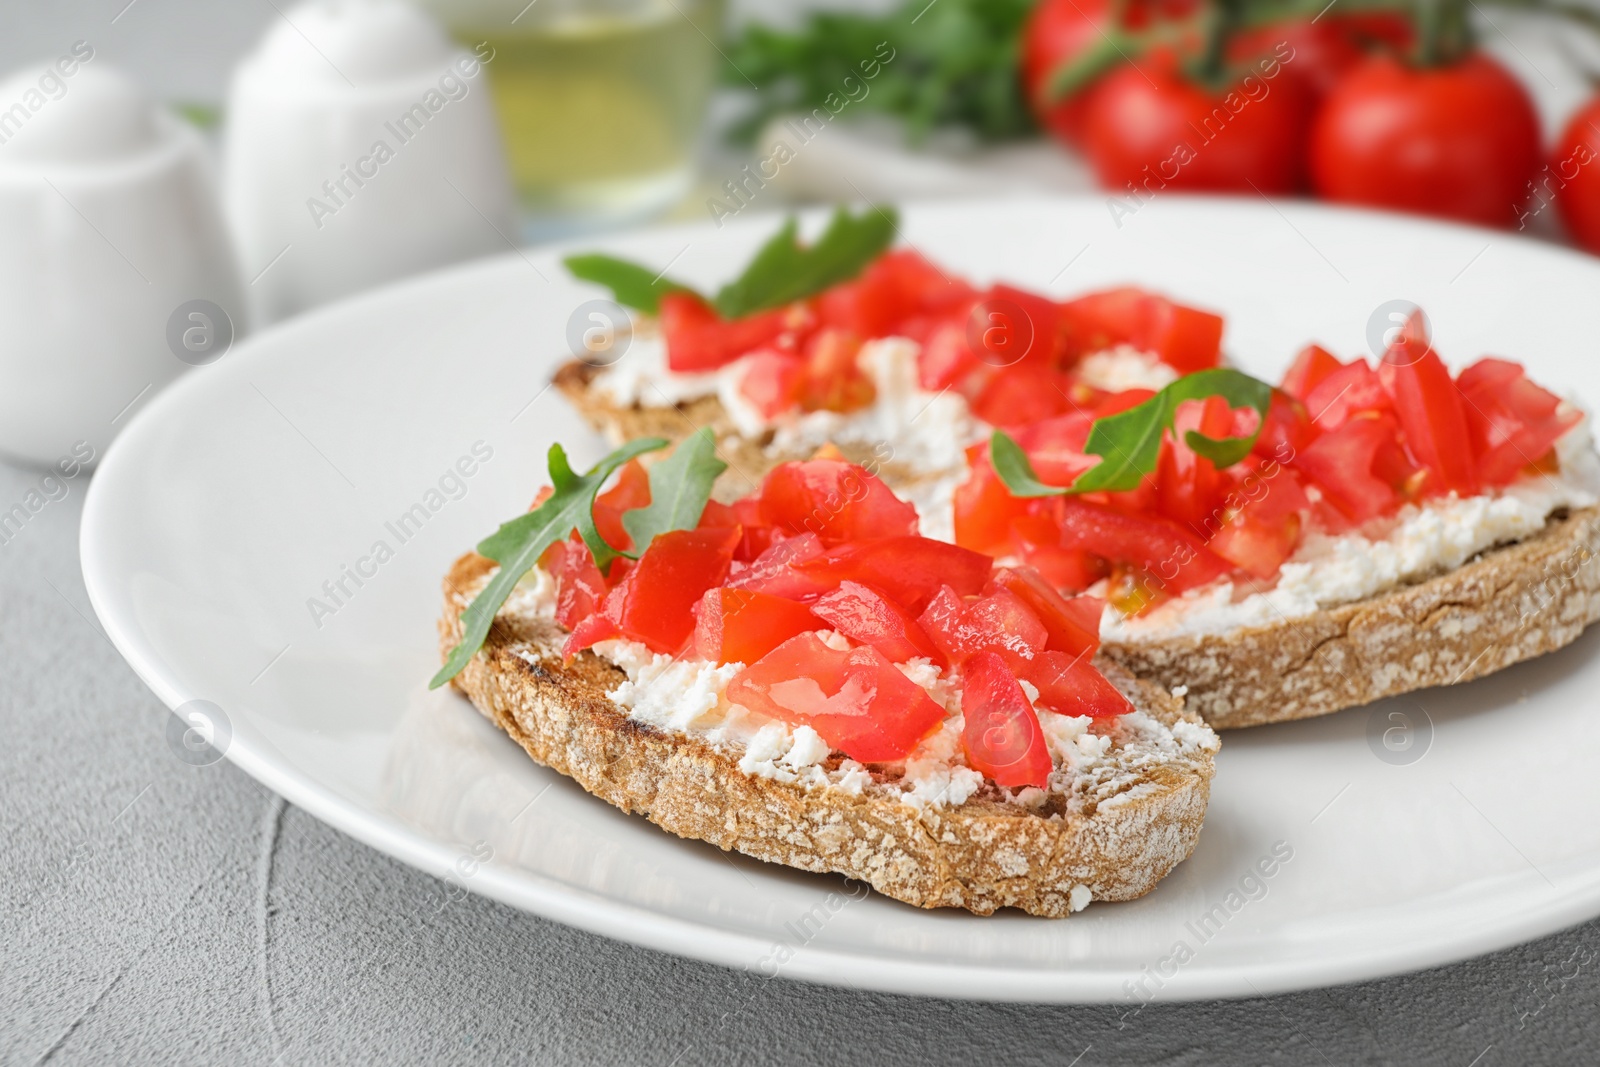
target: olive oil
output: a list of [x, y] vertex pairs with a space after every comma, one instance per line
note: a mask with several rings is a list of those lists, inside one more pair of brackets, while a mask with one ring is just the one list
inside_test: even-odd
[[485, 43], [494, 50], [485, 68], [501, 124], [510, 168], [532, 237], [544, 237], [644, 217], [668, 208], [686, 195], [693, 183], [696, 151], [720, 56], [713, 41], [720, 25], [721, 0], [636, 0], [626, 3], [566, 3], [539, 0], [514, 21], [496, 28], [483, 18], [453, 30], [470, 47]]

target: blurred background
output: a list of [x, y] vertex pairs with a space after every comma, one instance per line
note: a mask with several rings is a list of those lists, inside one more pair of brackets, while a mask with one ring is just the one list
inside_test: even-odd
[[[512, 247], [666, 219], [725, 219], [807, 203], [1056, 190], [1100, 194], [1114, 220], [1163, 191], [1306, 197], [1436, 215], [1600, 251], [1599, 15], [1568, 0], [887, 0], [838, 5], [756, 0], [273, 0], [73, 0], [41, 5], [10, 2], [0, 50], [0, 278], [0, 369], [21, 387], [0, 403], [0, 453], [43, 464], [69, 452], [83, 425], [117, 424], [186, 367], [220, 358], [236, 337], [377, 284]], [[45, 365], [29, 356], [43, 345], [58, 355]]]

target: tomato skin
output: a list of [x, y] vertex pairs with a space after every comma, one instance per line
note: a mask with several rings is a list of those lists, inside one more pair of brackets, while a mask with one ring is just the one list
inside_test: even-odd
[[986, 446], [978, 445], [969, 452], [969, 472], [967, 478], [956, 488], [953, 498], [953, 523], [955, 544], [987, 555], [1003, 551], [1009, 543], [1013, 521], [1028, 514], [1028, 502], [1011, 495], [988, 460]]
[[726, 584], [729, 589], [748, 589], [796, 600], [810, 600], [834, 587], [832, 583], [804, 573], [797, 568], [806, 561], [824, 558], [826, 550], [816, 534], [810, 532], [777, 541], [763, 551], [745, 567], [734, 572]]
[[863, 763], [899, 760], [909, 755], [919, 742], [943, 722], [946, 712], [876, 649], [864, 646], [841, 652], [823, 643], [816, 633], [805, 633], [790, 639], [733, 677], [725, 692], [728, 700], [792, 725], [809, 725], [833, 748]]
[[814, 532], [826, 546], [916, 533], [920, 525], [914, 506], [899, 499], [887, 485], [861, 467], [841, 460], [818, 459], [781, 463], [768, 474], [761, 489], [761, 513], [768, 523], [791, 533]]
[[750, 590], [714, 588], [707, 591], [696, 607], [694, 642], [697, 654], [720, 665], [732, 662], [753, 663], [794, 636], [821, 628], [821, 623], [806, 606], [784, 598]]
[[[1481, 488], [1473, 457], [1462, 397], [1446, 366], [1426, 342], [1400, 341], [1386, 354], [1379, 371], [1392, 397], [1408, 451], [1429, 471], [1425, 490], [1431, 493], [1455, 492], [1462, 497], [1475, 496]], [[1405, 353], [1392, 360], [1396, 353]]]
[[1282, 380], [1281, 391], [1298, 400], [1305, 401], [1313, 389], [1343, 366], [1339, 359], [1319, 345], [1310, 344], [1299, 352]]
[[1555, 183], [1555, 197], [1560, 214], [1569, 232], [1577, 243], [1591, 252], [1600, 253], [1600, 167], [1595, 164], [1600, 161], [1600, 97], [1588, 102], [1573, 115], [1557, 140], [1548, 162], [1549, 175]]
[[1541, 158], [1538, 118], [1528, 94], [1510, 73], [1485, 53], [1474, 52], [1449, 65], [1414, 70], [1392, 56], [1373, 55], [1339, 82], [1320, 109], [1310, 139], [1310, 168], [1317, 193], [1327, 199], [1452, 218], [1489, 226], [1509, 227], [1517, 218]]
[[1394, 447], [1399, 428], [1391, 414], [1355, 419], [1319, 437], [1296, 457], [1293, 465], [1316, 483], [1329, 503], [1350, 522], [1357, 525], [1397, 509], [1402, 500], [1392, 483], [1374, 473], [1379, 451]]
[[[584, 621], [590, 627], [575, 629], [563, 650], [569, 656], [606, 636], [620, 635], [641, 642], [653, 651], [673, 655], [684, 649], [694, 630], [693, 608], [708, 590], [722, 584], [730, 569], [732, 556], [741, 536], [737, 528], [672, 531], [657, 535], [635, 565], [607, 595], [601, 612]], [[615, 634], [605, 634], [605, 627], [592, 619], [608, 619]]]
[[790, 354], [773, 349], [762, 349], [750, 355], [739, 388], [740, 395], [765, 419], [773, 419], [799, 402], [806, 367], [804, 361]]
[[884, 593], [861, 583], [845, 580], [836, 589], [822, 596], [810, 606], [811, 613], [853, 641], [871, 646], [897, 664], [916, 658], [927, 658], [943, 668], [948, 662], [922, 629], [913, 615]]
[[805, 577], [827, 583], [830, 589], [846, 579], [872, 586], [884, 592], [908, 610], [920, 613], [943, 585], [952, 586], [959, 595], [977, 594], [987, 581], [994, 565], [991, 557], [951, 544], [919, 536], [903, 536], [846, 544], [829, 549], [825, 555], [794, 566]]
[[646, 506], [650, 501], [648, 474], [638, 460], [629, 460], [619, 471], [617, 480], [613, 487], [596, 497], [593, 512], [596, 527], [602, 538], [617, 550], [631, 550], [632, 540], [621, 523], [622, 515], [627, 511]]
[[1392, 411], [1392, 399], [1378, 374], [1364, 361], [1356, 360], [1327, 375], [1305, 397], [1305, 406], [1313, 426], [1320, 431], [1336, 430], [1356, 416]]
[[1061, 322], [1065, 348], [1078, 357], [1126, 343], [1154, 355], [1184, 373], [1215, 366], [1220, 362], [1224, 319], [1215, 314], [1177, 304], [1161, 296], [1131, 286], [1082, 295], [1061, 304]]
[[599, 571], [587, 546], [579, 538], [554, 543], [539, 562], [555, 578], [557, 590], [555, 619], [559, 625], [571, 630], [598, 610], [608, 592], [606, 581]]
[[1174, 63], [1154, 61], [1113, 70], [1100, 81], [1090, 101], [1083, 144], [1100, 184], [1109, 190], [1137, 189], [1144, 195], [1162, 190], [1291, 193], [1302, 186], [1302, 158], [1312, 104], [1303, 83], [1290, 78], [1252, 81], [1266, 90], [1251, 100], [1242, 82], [1219, 94], [1188, 82]]
[[1076, 146], [1081, 139], [1086, 118], [1088, 90], [1055, 102], [1048, 100], [1048, 90], [1052, 76], [1061, 66], [1077, 58], [1099, 40], [1102, 32], [1115, 24], [1114, 5], [1110, 0], [1042, 0], [1033, 10], [1024, 27], [1021, 40], [1020, 70], [1025, 98], [1040, 124], [1065, 145]]
[[1178, 593], [1204, 585], [1228, 572], [1228, 563], [1208, 550], [1193, 534], [1168, 520], [1123, 514], [1107, 506], [1078, 499], [1062, 498], [1060, 508], [1063, 546], [1079, 548], [1105, 558], [1133, 563], [1147, 571], [1162, 587]]
[[1092, 656], [1100, 645], [1099, 628], [1104, 602], [1094, 597], [1065, 598], [1037, 571], [1029, 566], [997, 568], [985, 591], [1003, 588], [1021, 599], [1043, 625], [1046, 635], [1044, 648], [1077, 656]]
[[1141, 348], [1155, 354], [1165, 363], [1185, 374], [1216, 366], [1220, 361], [1224, 321], [1221, 316], [1176, 304], [1162, 298], [1153, 298], [1148, 307], [1149, 320], [1145, 325]]
[[1133, 704], [1093, 665], [1088, 656], [1079, 656], [1057, 651], [1045, 651], [1036, 656], [1026, 673], [1026, 678], [1040, 692], [1036, 705], [1066, 716], [1088, 716], [1098, 719], [1109, 719], [1136, 710]]
[[1053, 767], [1037, 715], [1005, 660], [991, 652], [977, 652], [963, 666], [962, 708], [964, 717], [963, 746], [969, 765], [1002, 787], [1046, 786]]
[[974, 414], [991, 425], [1002, 428], [1017, 428], [1057, 416], [1069, 407], [1062, 375], [1051, 368], [1028, 365], [1010, 366], [991, 372], [988, 383], [972, 403]]
[[1473, 453], [1481, 477], [1486, 484], [1500, 486], [1514, 481], [1525, 468], [1542, 460], [1560, 438], [1583, 418], [1576, 409], [1561, 413], [1559, 398], [1529, 381], [1520, 365], [1511, 361], [1486, 358], [1464, 369], [1456, 382], [1463, 398]]

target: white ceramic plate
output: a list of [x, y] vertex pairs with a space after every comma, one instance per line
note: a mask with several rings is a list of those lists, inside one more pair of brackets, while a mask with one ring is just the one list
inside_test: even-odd
[[[358, 839], [478, 893], [610, 936], [765, 974], [907, 992], [988, 999], [1113, 1002], [1248, 995], [1368, 978], [1487, 952], [1600, 914], [1599, 756], [1600, 637], [1483, 681], [1307, 722], [1227, 735], [1199, 848], [1147, 898], [1055, 920], [920, 911], [846, 885], [679, 840], [602, 803], [530, 761], [456, 696], [424, 688], [434, 669], [438, 582], [448, 562], [532, 498], [550, 442], [564, 440], [586, 464], [604, 450], [545, 382], [564, 352], [568, 314], [596, 294], [566, 280], [555, 253], [538, 251], [475, 264], [372, 294], [262, 334], [167, 390], [132, 422], [95, 477], [85, 511], [81, 555], [93, 605], [118, 648], [169, 707], [204, 698], [224, 709], [234, 731], [225, 754], [273, 790]], [[977, 279], [1001, 278], [1061, 294], [1133, 281], [1227, 313], [1227, 347], [1244, 366], [1275, 378], [1301, 344], [1314, 337], [1345, 354], [1364, 351], [1368, 316], [1395, 297], [1423, 303], [1445, 356], [1459, 362], [1490, 352], [1522, 358], [1541, 382], [1600, 400], [1593, 344], [1600, 335], [1600, 263], [1509, 235], [1308, 206], [1164, 197], [1115, 222], [1099, 199], [915, 206], [903, 212], [905, 238], [936, 261]], [[769, 217], [591, 242], [710, 286], [729, 276], [774, 224]], [[457, 484], [449, 474], [475, 447], [493, 455]], [[1371, 740], [1394, 726], [1404, 762]], [[1292, 858], [1256, 873], [1275, 848]], [[362, 564], [380, 541], [393, 556]], [[337, 609], [314, 619], [310, 597]]]

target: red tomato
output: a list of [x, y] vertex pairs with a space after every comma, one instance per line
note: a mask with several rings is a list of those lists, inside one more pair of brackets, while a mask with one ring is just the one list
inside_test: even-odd
[[621, 522], [624, 512], [649, 505], [650, 493], [648, 474], [638, 460], [629, 460], [619, 471], [617, 480], [613, 487], [596, 497], [592, 511], [597, 529], [604, 540], [618, 550], [630, 550], [633, 542]]
[[1391, 481], [1376, 474], [1379, 454], [1386, 450], [1397, 450], [1398, 426], [1391, 414], [1358, 417], [1330, 432], [1322, 434], [1296, 457], [1293, 465], [1319, 486], [1324, 497], [1350, 522], [1359, 524], [1392, 511], [1401, 503], [1400, 495]]
[[553, 544], [541, 559], [541, 565], [555, 578], [557, 591], [555, 620], [570, 631], [598, 610], [608, 591], [605, 579], [600, 573], [587, 546], [580, 539], [575, 538]]
[[847, 579], [877, 588], [911, 611], [920, 613], [942, 584], [952, 586], [959, 595], [975, 594], [984, 586], [994, 565], [988, 556], [948, 543], [919, 536], [902, 536], [844, 544], [828, 550], [824, 557], [797, 564], [795, 568], [807, 577], [828, 582], [830, 588]]
[[806, 342], [803, 374], [799, 378], [798, 386], [800, 405], [807, 411], [827, 410], [845, 413], [869, 406], [875, 397], [875, 388], [871, 380], [860, 367], [857, 360], [862, 343], [856, 335], [840, 330], [828, 328], [818, 332]]
[[803, 321], [803, 308], [799, 305], [761, 312], [736, 320], [723, 320], [710, 305], [693, 293], [668, 293], [660, 302], [659, 321], [666, 347], [669, 369], [676, 371], [697, 371], [714, 369], [764, 346], [794, 347], [796, 334], [803, 332], [808, 324]]
[[1205, 584], [1228, 572], [1228, 563], [1208, 550], [1191, 532], [1165, 519], [1124, 514], [1106, 506], [1078, 499], [1061, 498], [1062, 545], [1084, 550], [1107, 559], [1135, 564], [1149, 573], [1163, 588], [1179, 593]]
[[1275, 389], [1272, 394], [1267, 417], [1252, 449], [1253, 454], [1260, 457], [1286, 462], [1312, 439], [1313, 433], [1309, 412], [1302, 402], [1283, 390]]
[[1240, 569], [1262, 579], [1273, 578], [1298, 545], [1302, 527], [1301, 515], [1296, 511], [1277, 518], [1266, 517], [1246, 507], [1227, 516], [1223, 525], [1206, 544], [1208, 548]]
[[1014, 428], [1052, 418], [1069, 408], [1062, 372], [1029, 364], [1004, 368], [990, 373], [988, 383], [973, 402], [972, 409], [977, 416], [991, 425], [1006, 428]]
[[1337, 358], [1319, 345], [1311, 344], [1298, 353], [1282, 381], [1282, 391], [1299, 400], [1305, 401], [1312, 390], [1328, 377], [1339, 370], [1343, 365]]
[[735, 571], [726, 584], [730, 589], [748, 589], [796, 600], [809, 600], [832, 588], [834, 583], [809, 575], [797, 569], [800, 564], [824, 557], [826, 550], [816, 534], [808, 532], [794, 537], [787, 537], [772, 544], [744, 568]]
[[817, 459], [782, 463], [768, 474], [761, 489], [761, 512], [766, 522], [791, 533], [815, 532], [825, 545], [916, 534], [920, 526], [914, 505], [900, 500], [885, 483], [861, 467], [841, 460]]
[[726, 699], [783, 722], [812, 727], [831, 747], [858, 761], [870, 763], [904, 759], [945, 717], [945, 711], [876, 649], [862, 646], [844, 652], [829, 647], [814, 633], [805, 633], [790, 639], [733, 677], [726, 690]]
[[1174, 63], [1150, 61], [1117, 69], [1103, 77], [1089, 101], [1084, 147], [1101, 185], [1111, 190], [1136, 189], [1142, 196], [1162, 189], [1278, 193], [1296, 192], [1302, 182], [1302, 156], [1310, 115], [1310, 99], [1302, 82], [1282, 76], [1267, 80], [1253, 75], [1217, 93], [1188, 81]]
[[987, 447], [980, 445], [969, 451], [969, 474], [954, 492], [953, 502], [954, 541], [957, 545], [979, 552], [993, 554], [1002, 551], [1009, 542], [1012, 521], [1028, 514], [1028, 501], [1013, 497], [995, 472], [987, 457]]
[[871, 646], [897, 664], [919, 657], [930, 659], [943, 667], [947, 662], [917, 622], [915, 617], [891, 598], [869, 586], [845, 579], [837, 589], [822, 596], [812, 604], [810, 609], [813, 614], [853, 641]]
[[1136, 711], [1133, 704], [1095, 667], [1087, 656], [1077, 656], [1055, 651], [1045, 651], [1034, 658], [1025, 677], [1039, 692], [1036, 705], [1067, 716], [1089, 716], [1101, 720]]
[[1576, 242], [1590, 251], [1600, 253], [1600, 99], [1593, 99], [1574, 114], [1556, 142], [1547, 167], [1547, 180], [1554, 184], [1556, 202], [1568, 230]]
[[720, 665], [732, 662], [753, 663], [792, 637], [821, 628], [819, 620], [803, 605], [787, 599], [751, 590], [715, 588], [707, 591], [696, 607], [694, 641], [697, 654]]
[[1420, 331], [1420, 321], [1415, 315], [1406, 332], [1385, 352], [1379, 373], [1394, 402], [1395, 411], [1409, 451], [1430, 472], [1424, 487], [1427, 493], [1457, 492], [1462, 498], [1479, 493], [1479, 479], [1474, 462], [1462, 397], [1445, 365]]
[[1230, 43], [1229, 54], [1237, 62], [1278, 61], [1286, 75], [1302, 82], [1315, 102], [1323, 99], [1345, 73], [1360, 63], [1365, 53], [1356, 35], [1344, 21], [1331, 14], [1315, 20], [1300, 19], [1264, 26], [1237, 34]]
[[1099, 414], [1077, 410], [1025, 426], [1013, 436], [1027, 455], [1039, 479], [1049, 485], [1070, 486], [1079, 475], [1096, 465], [1101, 457], [1086, 454], [1083, 450], [1094, 421]]
[[978, 652], [963, 667], [962, 709], [964, 718], [963, 745], [968, 764], [1002, 787], [1046, 786], [1053, 766], [1037, 716], [1005, 660], [991, 652]]
[[1575, 409], [1559, 413], [1560, 399], [1528, 380], [1520, 364], [1488, 357], [1462, 370], [1457, 383], [1464, 400], [1468, 427], [1479, 472], [1486, 484], [1505, 485], [1516, 479], [1523, 470], [1544, 460], [1558, 439], [1583, 418]]
[[1023, 601], [1044, 627], [1046, 635], [1045, 648], [1074, 655], [1092, 655], [1100, 645], [1099, 630], [1104, 602], [1094, 597], [1077, 597], [1070, 600], [1060, 594], [1039, 572], [1028, 566], [997, 568], [985, 592], [1005, 589]]
[[1224, 478], [1213, 462], [1190, 449], [1186, 442], [1186, 434], [1191, 430], [1213, 439], [1231, 436], [1234, 415], [1226, 399], [1213, 394], [1202, 401], [1186, 401], [1180, 404], [1174, 418], [1174, 430], [1170, 439], [1164, 442], [1158, 461], [1157, 484], [1159, 488], [1160, 510], [1168, 518], [1193, 528], [1202, 528], [1218, 511]]
[[1310, 142], [1310, 165], [1316, 192], [1328, 199], [1448, 217], [1485, 225], [1510, 226], [1518, 216], [1541, 156], [1538, 119], [1527, 92], [1498, 62], [1478, 51], [1448, 65], [1414, 70], [1392, 56], [1375, 55], [1353, 70], [1334, 88], [1317, 116]]
[[[668, 532], [657, 536], [627, 575], [607, 594], [601, 614], [590, 617], [608, 619], [617, 634], [641, 642], [655, 652], [675, 654], [684, 648], [696, 625], [691, 609], [712, 588], [721, 585], [728, 573], [740, 532], [734, 528]], [[568, 657], [607, 635], [603, 624], [595, 623], [581, 635], [575, 630], [563, 650]]]
[[1003, 588], [967, 602], [946, 585], [934, 596], [917, 621], [950, 663], [959, 665], [975, 653], [986, 650], [1000, 655], [1008, 662], [1020, 667], [1043, 649], [1050, 636], [1043, 624], [1020, 597]]
[[762, 349], [751, 355], [739, 384], [739, 393], [764, 418], [770, 420], [799, 403], [806, 366], [803, 360], [791, 354], [772, 349]]
[[1185, 373], [1217, 365], [1220, 360], [1220, 343], [1224, 325], [1221, 316], [1176, 304], [1165, 298], [1130, 286], [1085, 295], [1065, 302], [1061, 307], [1065, 344], [1076, 355], [1084, 355], [1125, 343], [1152, 354]]
[[1377, 373], [1363, 361], [1358, 359], [1328, 374], [1306, 396], [1305, 405], [1313, 427], [1324, 432], [1336, 429], [1358, 415], [1386, 412], [1392, 409], [1392, 401]]
[[1040, 124], [1064, 144], [1077, 145], [1083, 133], [1088, 92], [1081, 92], [1057, 101], [1049, 99], [1050, 83], [1056, 71], [1098, 43], [1107, 29], [1116, 25], [1116, 5], [1110, 0], [1042, 0], [1033, 10], [1022, 32], [1020, 66], [1024, 96]]

